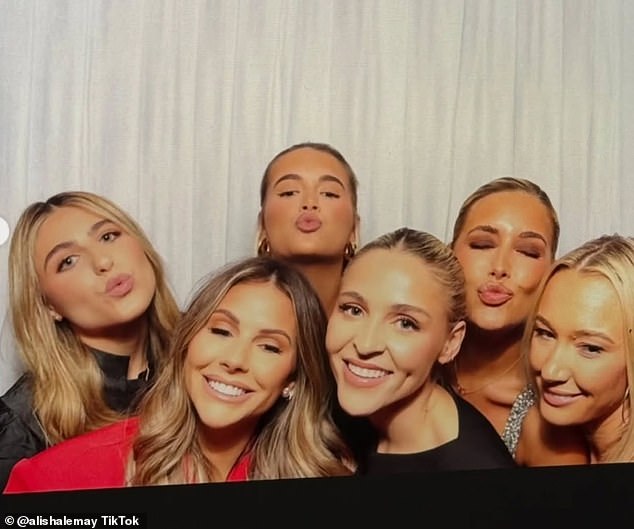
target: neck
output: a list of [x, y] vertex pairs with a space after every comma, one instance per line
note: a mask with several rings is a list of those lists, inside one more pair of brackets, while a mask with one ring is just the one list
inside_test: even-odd
[[101, 330], [97, 333], [92, 334], [76, 331], [81, 341], [86, 345], [93, 348], [107, 352], [111, 354], [130, 357], [128, 374], [128, 378], [136, 378], [140, 372], [147, 368], [146, 348], [148, 336], [148, 326], [147, 319], [144, 317], [135, 321]]
[[489, 331], [481, 329], [469, 322], [466, 335], [458, 356], [459, 360], [460, 372], [475, 372], [484, 371], [490, 374], [496, 371], [495, 367], [504, 368], [509, 366], [520, 357], [523, 328], [517, 327], [502, 331], [501, 330]]
[[304, 262], [295, 262], [289, 263], [307, 279], [315, 291], [328, 318], [333, 311], [338, 296], [343, 266], [343, 260], [334, 260], [336, 261], [306, 263]]
[[254, 426], [237, 424], [220, 430], [213, 429], [203, 426], [200, 435], [200, 439], [203, 453], [213, 467], [213, 477], [214, 481], [226, 481], [231, 470], [241, 456], [246, 450], [254, 434]]
[[592, 460], [599, 463], [604, 462], [609, 451], [620, 439], [623, 434], [624, 425], [623, 416], [623, 403], [609, 415], [599, 422], [593, 423], [586, 427], [586, 433], [590, 443], [592, 455]]
[[434, 405], [440, 387], [434, 382], [428, 381], [416, 394], [382, 409], [370, 417], [370, 421], [379, 433], [378, 451], [382, 453], [416, 453], [429, 449], [431, 428], [427, 428], [430, 408]]

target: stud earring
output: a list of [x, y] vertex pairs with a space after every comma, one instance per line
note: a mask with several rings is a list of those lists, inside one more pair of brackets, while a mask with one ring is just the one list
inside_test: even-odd
[[287, 400], [291, 400], [293, 396], [293, 392], [291, 388], [287, 386], [287, 387], [284, 388], [282, 392], [282, 397]]

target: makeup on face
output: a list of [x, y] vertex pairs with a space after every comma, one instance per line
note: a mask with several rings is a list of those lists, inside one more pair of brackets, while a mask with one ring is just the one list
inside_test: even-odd
[[618, 308], [620, 304], [616, 290], [607, 278], [597, 274], [592, 274], [566, 269], [557, 272], [550, 278], [539, 303], [531, 341], [530, 364], [535, 373], [540, 395], [539, 408], [544, 418], [551, 423], [561, 425], [596, 425], [620, 413], [627, 384], [623, 318]]
[[469, 319], [472, 323], [485, 330], [494, 330], [523, 325], [541, 280], [551, 262], [552, 224], [547, 207], [536, 197], [525, 192], [509, 191], [494, 193], [484, 197], [473, 204], [465, 219], [464, 226], [454, 244], [454, 251], [464, 270], [467, 298], [467, 308]]

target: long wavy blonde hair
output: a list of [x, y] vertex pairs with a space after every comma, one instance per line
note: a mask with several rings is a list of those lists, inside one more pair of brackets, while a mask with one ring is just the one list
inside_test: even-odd
[[530, 347], [540, 301], [549, 282], [556, 273], [569, 269], [587, 275], [601, 276], [608, 280], [614, 288], [619, 300], [619, 305], [613, 309], [618, 310], [623, 317], [624, 327], [623, 341], [625, 348], [626, 371], [628, 388], [623, 398], [624, 420], [619, 436], [600, 462], [634, 462], [634, 427], [632, 423], [632, 411], [634, 404], [634, 269], [634, 238], [626, 237], [615, 234], [596, 238], [569, 252], [554, 263], [542, 282], [532, 310], [529, 316], [522, 343], [522, 349], [525, 356], [525, 366], [533, 386], [537, 387], [535, 380], [535, 373], [531, 370], [529, 362]]
[[121, 416], [106, 405], [102, 392], [103, 386], [102, 374], [94, 357], [80, 340], [66, 321], [56, 322], [52, 319], [39, 283], [34, 256], [35, 244], [39, 228], [55, 209], [66, 207], [80, 208], [112, 221], [140, 242], [155, 274], [156, 290], [147, 312], [149, 349], [152, 353], [155, 369], [160, 370], [165, 363], [171, 333], [180, 313], [167, 282], [160, 257], [140, 227], [130, 216], [109, 200], [91, 193], [75, 191], [57, 194], [45, 201], [33, 203], [20, 216], [11, 241], [9, 255], [9, 284], [10, 314], [17, 344], [31, 380], [33, 396], [33, 406], [48, 442], [53, 444], [112, 422]]
[[328, 476], [349, 474], [349, 454], [330, 416], [334, 393], [334, 380], [328, 366], [325, 345], [326, 317], [316, 295], [305, 278], [288, 266], [268, 258], [252, 258], [226, 266], [202, 285], [189, 305], [175, 331], [170, 352], [170, 361], [151, 390], [145, 395], [141, 404], [139, 433], [134, 442], [127, 469], [129, 485], [197, 483], [214, 481], [214, 465], [204, 456], [199, 439], [199, 419], [185, 386], [184, 364], [189, 343], [204, 326], [229, 290], [236, 285], [245, 282], [271, 282], [289, 297], [293, 304], [297, 327], [297, 360], [293, 398], [288, 401], [282, 398], [263, 416], [250, 448], [249, 479], [260, 479]]

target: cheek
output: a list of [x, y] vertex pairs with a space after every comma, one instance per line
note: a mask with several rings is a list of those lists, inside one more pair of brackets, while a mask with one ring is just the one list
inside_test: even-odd
[[626, 385], [626, 371], [624, 365], [608, 365], [598, 368], [593, 365], [589, 364], [581, 366], [577, 371], [576, 376], [577, 383], [583, 388], [594, 393], [597, 396], [602, 397], [607, 402], [619, 402], [622, 400]]
[[547, 261], [527, 262], [523, 262], [518, 263], [516, 270], [517, 284], [528, 294], [532, 294], [536, 292], [542, 278], [546, 272], [548, 265]]
[[274, 229], [276, 225], [282, 222], [287, 222], [296, 212], [296, 208], [292, 207], [288, 198], [285, 203], [275, 198], [271, 198], [265, 202], [262, 211], [262, 219], [263, 225], [266, 230]]
[[337, 316], [333, 316], [329, 322], [326, 337], [326, 349], [330, 355], [336, 355], [343, 349], [344, 345], [352, 339], [353, 335], [353, 326], [341, 321], [341, 319]]
[[440, 349], [440, 345], [431, 340], [402, 337], [392, 337], [387, 344], [388, 350], [392, 352], [393, 360], [400, 370], [409, 373], [426, 376], [436, 362]]

